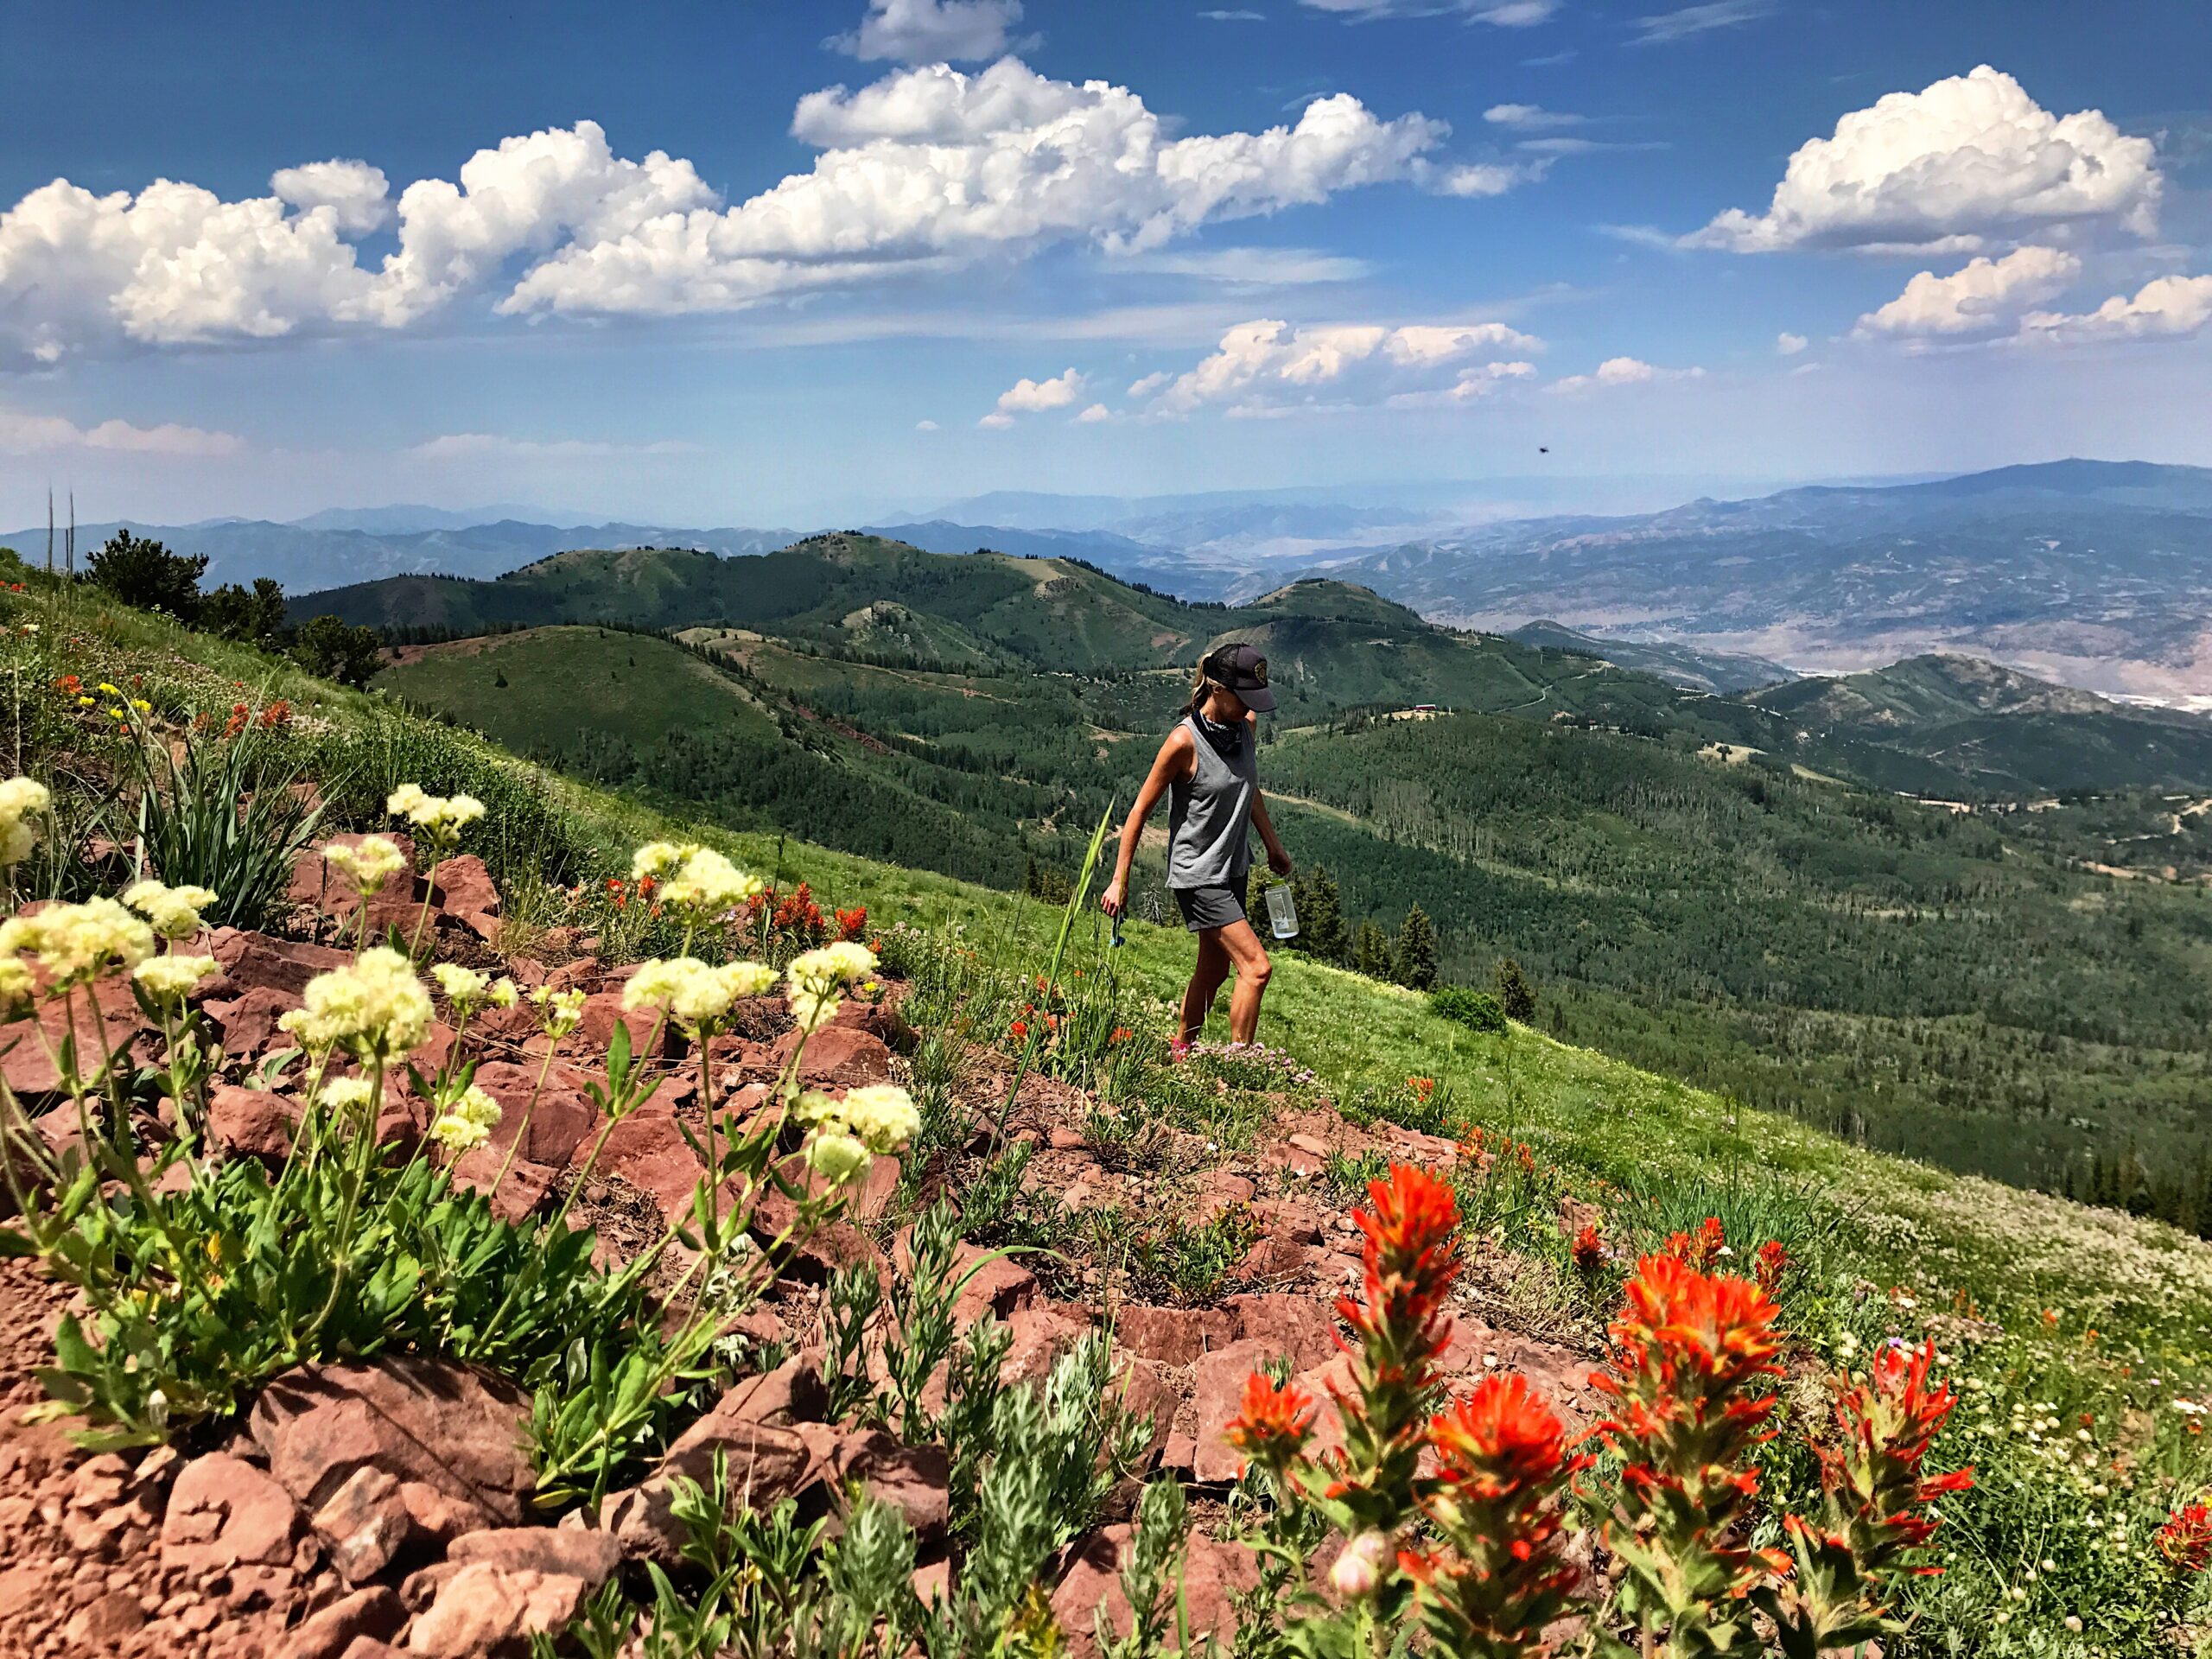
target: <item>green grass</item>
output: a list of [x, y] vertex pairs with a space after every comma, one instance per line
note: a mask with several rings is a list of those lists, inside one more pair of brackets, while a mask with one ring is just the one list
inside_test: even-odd
[[461, 719], [516, 753], [557, 753], [569, 750], [586, 732], [601, 732], [640, 746], [655, 743], [678, 729], [709, 730], [734, 737], [773, 741], [778, 735], [774, 721], [747, 701], [734, 684], [709, 666], [656, 637], [578, 626], [540, 628], [429, 647], [417, 659], [384, 670], [372, 683], [374, 688], [429, 710]]

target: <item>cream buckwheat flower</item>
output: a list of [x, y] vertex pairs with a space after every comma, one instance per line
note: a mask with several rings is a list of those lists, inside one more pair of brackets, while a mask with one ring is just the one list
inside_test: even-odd
[[29, 1011], [35, 1000], [36, 981], [28, 966], [16, 957], [0, 957], [0, 1020], [13, 1019]]
[[324, 1107], [334, 1114], [361, 1110], [371, 1105], [375, 1092], [370, 1079], [360, 1075], [328, 1079], [321, 1085], [318, 1097]]
[[631, 876], [633, 880], [650, 879], [658, 880], [680, 867], [689, 854], [698, 849], [695, 844], [684, 845], [665, 841], [655, 841], [639, 847], [633, 855]]
[[138, 964], [132, 976], [157, 1001], [179, 1002], [204, 979], [217, 971], [218, 964], [212, 956], [167, 956], [151, 957]]
[[414, 818], [418, 811], [426, 807], [432, 798], [416, 783], [403, 783], [387, 797], [387, 811], [391, 817]]
[[172, 887], [158, 880], [148, 879], [135, 883], [122, 893], [123, 903], [147, 918], [156, 933], [173, 941], [190, 937], [202, 926], [200, 910], [217, 900], [218, 894], [205, 887], [188, 885]]
[[461, 830], [484, 815], [486, 810], [481, 801], [463, 792], [448, 798], [430, 796], [418, 785], [410, 783], [400, 785], [387, 798], [387, 810], [391, 816], [404, 817], [423, 830], [435, 844], [447, 848], [458, 842]]
[[500, 1105], [481, 1088], [471, 1084], [447, 1105], [430, 1127], [429, 1134], [455, 1156], [483, 1143], [504, 1115]]
[[318, 1051], [340, 1046], [365, 1064], [384, 1062], [414, 1049], [424, 1040], [434, 1016], [431, 1002], [406, 957], [385, 946], [365, 951], [355, 963], [317, 976], [306, 988], [302, 1007], [283, 1015], [279, 1027], [297, 1037], [307, 1048]]
[[382, 836], [365, 836], [354, 846], [327, 842], [321, 850], [327, 863], [346, 876], [363, 896], [379, 893], [389, 879], [407, 868], [407, 859], [395, 842]]
[[429, 970], [447, 998], [459, 1013], [472, 1010], [486, 997], [489, 988], [489, 976], [456, 963], [441, 962], [432, 965]]
[[876, 1084], [849, 1090], [841, 1103], [841, 1114], [847, 1127], [874, 1154], [893, 1153], [904, 1147], [919, 1127], [919, 1115], [906, 1090], [895, 1085]]
[[586, 995], [580, 988], [556, 989], [542, 985], [529, 993], [529, 1000], [540, 1010], [543, 1026], [549, 1036], [557, 1040], [573, 1032], [580, 1022]]
[[13, 866], [29, 855], [38, 838], [36, 829], [22, 821], [30, 815], [45, 813], [52, 801], [48, 787], [27, 777], [16, 776], [0, 783], [0, 866]]
[[519, 988], [511, 976], [502, 976], [491, 984], [486, 994], [486, 1002], [493, 1007], [506, 1009], [515, 1007], [519, 999]]
[[772, 990], [779, 980], [774, 969], [764, 963], [750, 961], [740, 961], [728, 963], [716, 971], [722, 976], [734, 1000], [762, 995]]
[[792, 960], [787, 970], [790, 1007], [803, 1029], [812, 1030], [831, 1015], [842, 1000], [842, 989], [875, 968], [875, 955], [856, 943], [842, 942], [805, 952]]
[[149, 924], [111, 898], [101, 896], [74, 905], [53, 905], [32, 916], [16, 916], [0, 923], [0, 957], [31, 952], [59, 987], [84, 982], [110, 971], [132, 969], [154, 953], [155, 936]]
[[806, 1147], [804, 1154], [810, 1168], [834, 1186], [845, 1185], [866, 1171], [872, 1160], [868, 1149], [859, 1141], [841, 1133], [829, 1132], [816, 1135]]
[[709, 1028], [728, 1014], [733, 997], [731, 983], [721, 972], [697, 959], [688, 957], [642, 963], [624, 987], [621, 1000], [625, 1012], [647, 1007], [665, 1007], [672, 1019], [693, 1031]]

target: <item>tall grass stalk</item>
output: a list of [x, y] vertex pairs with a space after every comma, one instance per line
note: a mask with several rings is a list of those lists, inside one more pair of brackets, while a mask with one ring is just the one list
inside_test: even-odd
[[[1058, 985], [1060, 969], [1077, 918], [1084, 906], [1116, 804], [1110, 802], [1094, 830], [1076, 880], [1071, 886], [1044, 979], [1048, 995]], [[1002, 1144], [1019, 1090], [1039, 1047], [1041, 1030], [1046, 1023], [1041, 1017], [1031, 1025], [995, 1124], [993, 1138], [994, 1147]]]

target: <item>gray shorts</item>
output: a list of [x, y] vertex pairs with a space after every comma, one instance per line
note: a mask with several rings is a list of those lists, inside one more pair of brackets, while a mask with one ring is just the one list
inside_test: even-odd
[[1197, 932], [1221, 928], [1247, 919], [1243, 893], [1236, 887], [1226, 885], [1211, 885], [1194, 887], [1171, 889], [1189, 931]]

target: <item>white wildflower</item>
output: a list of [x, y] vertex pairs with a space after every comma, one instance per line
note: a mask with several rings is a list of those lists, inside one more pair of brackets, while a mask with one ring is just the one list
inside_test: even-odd
[[902, 1149], [919, 1127], [919, 1115], [906, 1090], [893, 1085], [878, 1084], [849, 1090], [841, 1103], [842, 1116], [849, 1130], [876, 1154], [892, 1153]]
[[22, 821], [29, 816], [43, 813], [50, 807], [51, 796], [46, 786], [29, 778], [16, 775], [0, 783], [0, 866], [13, 866], [29, 856], [38, 838], [36, 829]]
[[362, 1110], [371, 1104], [375, 1092], [371, 1079], [361, 1075], [328, 1079], [321, 1084], [318, 1098], [327, 1109], [336, 1114]]
[[158, 935], [172, 940], [188, 938], [202, 926], [200, 910], [216, 901], [218, 894], [205, 887], [190, 885], [173, 887], [149, 878], [135, 883], [122, 893], [122, 903], [147, 918]]
[[429, 971], [451, 1004], [461, 1013], [471, 1011], [485, 998], [489, 988], [489, 976], [456, 963], [441, 962], [432, 965]]
[[427, 1035], [434, 1015], [430, 1001], [405, 956], [385, 946], [365, 951], [355, 963], [317, 976], [306, 988], [302, 1007], [283, 1016], [279, 1026], [314, 1052], [341, 1046], [365, 1065], [385, 1061], [419, 1046]]
[[843, 1185], [865, 1172], [872, 1160], [868, 1150], [859, 1140], [842, 1133], [828, 1132], [816, 1135], [807, 1145], [805, 1154], [809, 1167], [833, 1186]]
[[54, 904], [31, 916], [16, 916], [0, 923], [0, 956], [35, 955], [58, 987], [87, 982], [110, 971], [132, 969], [154, 953], [155, 941], [152, 927], [114, 899], [101, 895], [79, 904]]
[[353, 846], [328, 842], [321, 850], [326, 863], [346, 876], [365, 897], [379, 892], [389, 879], [408, 867], [406, 858], [396, 843], [385, 836], [365, 836]]
[[580, 1022], [586, 996], [580, 988], [555, 989], [541, 985], [529, 994], [531, 1001], [540, 1010], [543, 1026], [549, 1035], [556, 1040], [573, 1032]]
[[217, 971], [218, 964], [213, 957], [173, 955], [150, 957], [138, 964], [132, 976], [156, 1001], [179, 1002], [201, 982]]

